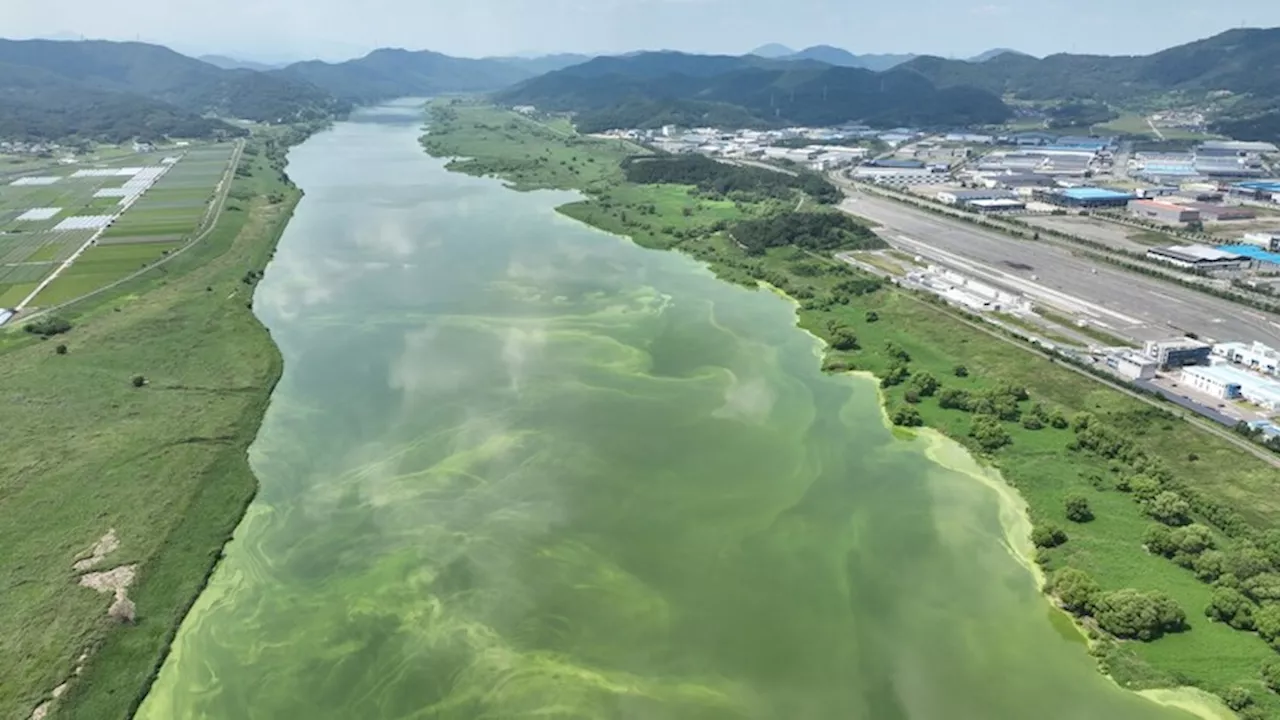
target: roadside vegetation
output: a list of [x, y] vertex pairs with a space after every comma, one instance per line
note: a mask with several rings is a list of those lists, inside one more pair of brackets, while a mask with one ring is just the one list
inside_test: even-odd
[[[621, 165], [642, 150], [621, 143], [565, 134], [564, 129], [497, 109], [455, 101], [437, 105], [425, 145], [432, 154], [470, 158], [453, 166], [469, 173], [504, 175], [504, 166], [520, 170], [518, 188], [577, 187], [588, 197], [560, 208], [565, 214], [649, 247], [677, 249], [701, 260], [725, 280], [754, 287], [765, 282], [799, 301], [798, 324], [829, 342], [824, 369], [869, 371], [879, 377], [890, 420], [901, 427], [934, 427], [993, 463], [1028, 502], [1035, 527], [1036, 559], [1050, 580], [1045, 589], [1087, 631], [1099, 668], [1132, 690], [1190, 685], [1218, 694], [1248, 717], [1280, 717], [1280, 653], [1280, 610], [1273, 609], [1272, 578], [1280, 578], [1280, 537], [1269, 531], [1280, 519], [1275, 467], [1165, 410], [1099, 382], [1084, 371], [1008, 340], [1003, 334], [932, 298], [899, 289], [831, 257], [837, 249], [878, 247], [878, 241], [855, 222], [837, 227], [838, 241], [811, 241], [834, 212], [820, 202], [802, 203], [763, 192], [735, 198], [707, 193], [705, 177], [686, 184], [628, 182]], [[576, 161], [533, 165], [518, 159], [576, 157]], [[761, 242], [741, 242], [747, 229], [758, 229]]]
[[[59, 719], [127, 720], [143, 697], [185, 613], [205, 583], [257, 486], [245, 457], [282, 366], [277, 350], [250, 310], [253, 284], [242, 281], [248, 272], [259, 277], [299, 195], [283, 173], [285, 148], [306, 136], [306, 128], [278, 128], [255, 135], [244, 152], [226, 206], [210, 233], [187, 251], [115, 287], [66, 306], [0, 334], [0, 380], [7, 393], [0, 417], [7, 428], [0, 445], [8, 469], [0, 478], [4, 510], [0, 518], [0, 666], [0, 717], [25, 719], [63, 683], [70, 681], [54, 712]], [[135, 566], [125, 603], [82, 585], [88, 572]], [[73, 563], [89, 557], [96, 543], [105, 550], [88, 569], [73, 570]]]

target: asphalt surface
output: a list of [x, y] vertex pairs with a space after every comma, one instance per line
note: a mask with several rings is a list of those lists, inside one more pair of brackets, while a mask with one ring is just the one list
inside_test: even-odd
[[1038, 302], [1068, 312], [1112, 333], [1137, 340], [1163, 339], [1191, 332], [1208, 341], [1260, 341], [1280, 347], [1280, 316], [1263, 313], [1220, 299], [1072, 255], [1063, 248], [1041, 242], [1015, 239], [958, 221], [952, 221], [864, 192], [853, 192], [840, 208], [879, 224], [878, 234], [897, 247], [1010, 290], [1020, 292]]

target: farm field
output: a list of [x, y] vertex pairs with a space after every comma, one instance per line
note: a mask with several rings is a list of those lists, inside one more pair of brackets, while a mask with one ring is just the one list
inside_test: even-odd
[[162, 257], [185, 241], [202, 223], [235, 146], [222, 144], [117, 157], [97, 164], [50, 168], [47, 175], [29, 175], [0, 184], [0, 307], [12, 307], [21, 302], [84, 244], [99, 235], [92, 246], [34, 299], [36, 308], [65, 301], [114, 281]]

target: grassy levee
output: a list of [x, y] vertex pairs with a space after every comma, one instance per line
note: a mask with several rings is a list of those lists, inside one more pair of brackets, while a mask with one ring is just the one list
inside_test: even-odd
[[[1265, 688], [1258, 673], [1263, 662], [1280, 656], [1255, 634], [1207, 620], [1203, 611], [1213, 590], [1190, 571], [1144, 548], [1144, 534], [1155, 522], [1122, 483], [1149, 462], [1167, 470], [1169, 485], [1244, 522], [1232, 532], [1238, 537], [1257, 537], [1280, 521], [1276, 468], [1158, 407], [1103, 385], [1090, 376], [1048, 359], [951, 309], [894, 287], [832, 300], [834, 288], [852, 272], [836, 260], [792, 247], [772, 248], [762, 255], [749, 255], [712, 224], [792, 209], [775, 203], [709, 201], [675, 185], [632, 185], [612, 164], [637, 150], [618, 142], [562, 135], [539, 121], [492, 108], [455, 102], [440, 113], [422, 142], [436, 156], [468, 158], [450, 166], [459, 171], [505, 178], [517, 189], [577, 188], [587, 197], [559, 208], [562, 213], [647, 247], [677, 249], [703, 261], [721, 278], [754, 287], [764, 280], [797, 300], [799, 325], [828, 340], [837, 328], [856, 335], [858, 350], [827, 352], [827, 370], [861, 369], [883, 377], [891, 373], [900, 349], [910, 356], [907, 366], [912, 376], [931, 374], [946, 388], [981, 393], [1006, 382], [1026, 387], [1031, 399], [1020, 404], [1025, 415], [1033, 403], [1066, 418], [1083, 412], [1124, 434], [1136, 449], [1120, 459], [1078, 448], [1076, 430], [1049, 425], [1033, 430], [1016, 421], [1000, 423], [1011, 442], [996, 450], [984, 449], [971, 434], [975, 414], [939, 406], [938, 396], [908, 397], [912, 380], [883, 389], [887, 409], [915, 408], [923, 422], [964, 443], [1002, 471], [1002, 476], [1026, 498], [1036, 524], [1055, 524], [1066, 531], [1068, 542], [1040, 551], [1037, 560], [1049, 574], [1068, 566], [1086, 570], [1105, 591], [1127, 588], [1167, 593], [1187, 615], [1186, 629], [1149, 642], [1119, 641], [1093, 629], [1091, 649], [1103, 671], [1134, 690], [1192, 685], [1220, 695], [1237, 686], [1253, 696], [1244, 716], [1280, 718], [1280, 698]], [[1067, 519], [1063, 500], [1070, 495], [1084, 495], [1094, 510], [1094, 521], [1074, 524]], [[1213, 529], [1223, 547], [1233, 542], [1221, 528]], [[1191, 520], [1213, 526], [1197, 509]]]
[[[45, 342], [19, 330], [0, 333], [0, 379], [9, 394], [0, 414], [6, 428], [0, 447], [7, 468], [0, 478], [0, 583], [0, 718], [26, 718], [61, 682], [72, 680], [64, 696], [54, 704], [52, 718], [128, 719], [143, 698], [185, 613], [199, 594], [257, 487], [246, 456], [282, 367], [277, 349], [250, 309], [254, 277], [266, 264], [300, 194], [283, 174], [283, 143], [271, 136], [257, 139], [242, 159], [226, 205], [211, 232], [185, 253], [114, 288], [59, 310], [74, 328]], [[111, 597], [79, 585], [71, 564], [112, 528], [121, 543], [95, 570], [137, 563], [137, 578], [127, 593], [136, 605], [136, 623], [122, 624], [106, 616]], [[73, 676], [80, 655], [88, 654], [79, 676]], [[134, 387], [133, 377], [145, 377], [145, 386]]]

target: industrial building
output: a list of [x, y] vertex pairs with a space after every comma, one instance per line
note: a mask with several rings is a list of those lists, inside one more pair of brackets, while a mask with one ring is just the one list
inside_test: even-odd
[[1155, 200], [1139, 199], [1129, 201], [1127, 205], [1128, 212], [1133, 216], [1169, 224], [1182, 224], [1200, 220], [1200, 214], [1197, 210], [1181, 205]]
[[1148, 380], [1155, 377], [1157, 369], [1157, 362], [1149, 357], [1129, 351], [1124, 351], [1108, 355], [1105, 363], [1119, 375], [1130, 380]]
[[1280, 352], [1260, 342], [1249, 344], [1238, 342], [1229, 342], [1215, 345], [1212, 350], [1213, 355], [1224, 358], [1231, 363], [1247, 366], [1255, 371], [1271, 375], [1280, 375]]
[[938, 192], [936, 196], [938, 201], [950, 205], [966, 205], [974, 201], [993, 200], [1017, 200], [1017, 195], [1009, 190], [999, 189], [974, 189], [972, 190], [947, 190]]
[[1035, 200], [1062, 207], [1081, 208], [1124, 207], [1136, 197], [1131, 193], [1095, 187], [1077, 187], [1057, 190], [1041, 190], [1034, 193]]
[[1193, 244], [1192, 245], [1172, 246], [1149, 249], [1146, 254], [1147, 258], [1185, 269], [1205, 271], [1235, 271], [1247, 269], [1251, 266], [1253, 261], [1248, 257], [1235, 253], [1210, 247], [1205, 245]]
[[864, 164], [871, 167], [894, 169], [922, 169], [926, 167], [925, 163], [919, 160], [905, 159], [877, 159], [869, 161]]
[[1255, 219], [1258, 213], [1251, 209], [1246, 207], [1194, 201], [1182, 203], [1184, 207], [1198, 211], [1200, 220], [1210, 222], [1218, 222]]
[[1026, 203], [1019, 199], [985, 199], [971, 201], [965, 204], [966, 207], [982, 212], [1006, 212], [1026, 209]]
[[1226, 400], [1243, 399], [1272, 412], [1280, 409], [1280, 382], [1249, 373], [1227, 364], [1187, 367], [1181, 371], [1181, 379], [1184, 384], [1217, 398]]
[[1252, 233], [1244, 235], [1241, 239], [1241, 244], [1251, 245], [1259, 247], [1268, 252], [1280, 252], [1280, 232], [1266, 232], [1262, 233]]
[[875, 167], [864, 165], [851, 169], [850, 176], [854, 179], [862, 181], [896, 187], [930, 184], [937, 184], [946, 178], [946, 175], [925, 168], [915, 169], [902, 169]]
[[1115, 138], [1107, 138], [1076, 136], [1065, 136], [1057, 139], [1052, 145], [1060, 147], [1089, 150], [1095, 152], [1099, 152], [1113, 147], [1116, 143]]
[[1233, 183], [1228, 190], [1231, 195], [1253, 200], [1273, 202], [1276, 195], [1280, 195], [1280, 180], [1256, 180]]
[[1205, 156], [1236, 156], [1257, 155], [1265, 153], [1274, 153], [1278, 151], [1276, 145], [1265, 142], [1231, 141], [1206, 141], [1197, 147], [1197, 154]]
[[1164, 341], [1147, 341], [1144, 346], [1144, 354], [1153, 359], [1161, 369], [1208, 364], [1212, 349], [1209, 344], [1187, 338], [1178, 338]]
[[1198, 174], [1211, 178], [1227, 178], [1260, 177], [1267, 173], [1258, 162], [1238, 157], [1202, 157], [1198, 155], [1194, 166]]
[[1267, 251], [1255, 245], [1236, 244], [1238, 245], [1226, 245], [1218, 246], [1217, 250], [1242, 256], [1251, 259], [1260, 272], [1273, 273], [1280, 270], [1280, 252], [1273, 252]]

